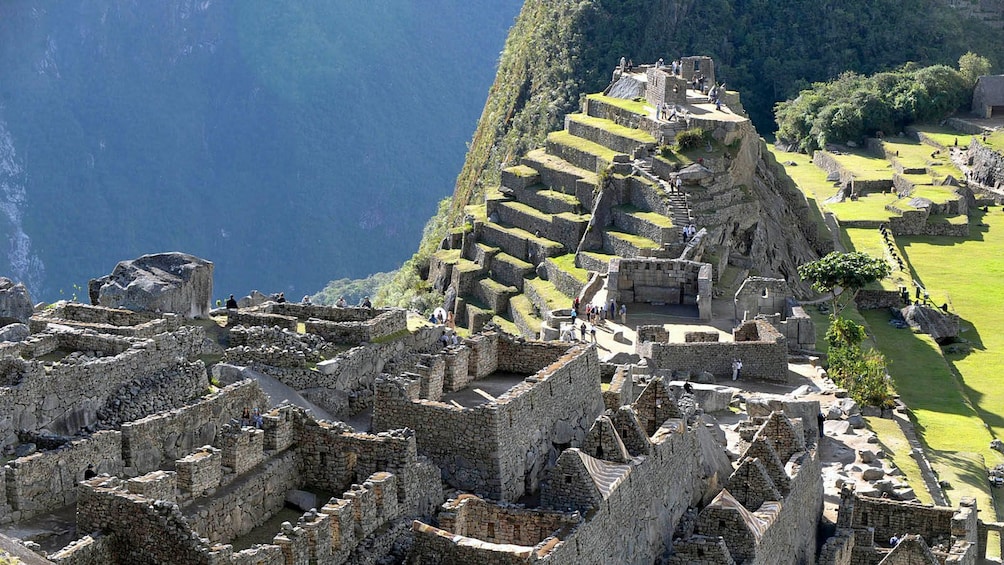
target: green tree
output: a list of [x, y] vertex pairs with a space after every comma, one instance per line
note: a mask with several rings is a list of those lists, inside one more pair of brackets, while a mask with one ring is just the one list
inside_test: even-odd
[[891, 272], [890, 266], [884, 259], [876, 258], [861, 252], [841, 252], [833, 251], [819, 260], [803, 264], [797, 269], [802, 280], [812, 283], [812, 288], [818, 292], [831, 294], [832, 314], [833, 319], [837, 319], [841, 311], [852, 303], [859, 290], [868, 284], [888, 276]]
[[991, 60], [970, 51], [960, 57], [958, 64], [960, 73], [970, 88], [974, 86], [978, 77], [989, 74], [992, 67]]

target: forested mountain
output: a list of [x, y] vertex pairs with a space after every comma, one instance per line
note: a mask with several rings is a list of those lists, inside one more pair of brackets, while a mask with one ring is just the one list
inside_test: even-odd
[[316, 291], [328, 280], [393, 268], [413, 250], [422, 226], [452, 186], [495, 69], [499, 50], [520, 4], [517, 0], [423, 0], [419, 1], [321, 0], [69, 0], [56, 3], [8, 0], [0, 3], [0, 230], [9, 243], [0, 247], [0, 273], [27, 282], [35, 298], [57, 299], [112, 269], [116, 261], [152, 252], [182, 250], [215, 261], [217, 294], [246, 292], [252, 288], [296, 294]]
[[[982, 20], [969, 18], [945, 0], [583, 0], [527, 0], [506, 42], [497, 76], [451, 200], [451, 220], [459, 219], [463, 206], [483, 193], [484, 188], [498, 183], [499, 164], [512, 164], [528, 150], [541, 145], [546, 133], [560, 128], [565, 114], [578, 108], [580, 94], [603, 90], [621, 55], [640, 63], [694, 54], [709, 55], [715, 59], [717, 78], [739, 93], [758, 131], [767, 135], [775, 129], [772, 114], [774, 105], [816, 82], [833, 78], [846, 71], [869, 73], [900, 68], [907, 60], [923, 65], [939, 63], [955, 66], [963, 53], [971, 51], [987, 56], [998, 69], [1004, 34]], [[414, 285], [426, 263], [427, 254], [444, 232], [431, 228], [418, 253], [382, 296], [389, 298]]]

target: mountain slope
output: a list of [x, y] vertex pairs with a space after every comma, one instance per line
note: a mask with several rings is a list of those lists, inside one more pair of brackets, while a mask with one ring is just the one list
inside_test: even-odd
[[112, 269], [116, 261], [150, 252], [180, 249], [215, 261], [219, 294], [251, 290], [313, 292], [329, 280], [392, 268], [411, 252], [424, 220], [449, 190], [506, 30], [518, 8], [518, 0], [432, 0], [420, 3], [322, 2], [307, 0], [219, 2], [102, 0], [62, 2], [58, 7], [16, 0], [0, 4], [0, 187], [0, 226], [14, 245], [0, 256], [0, 272], [27, 281], [35, 297], [52, 299]]
[[[479, 201], [486, 187], [497, 185], [500, 169], [531, 148], [542, 145], [545, 134], [560, 127], [564, 114], [577, 109], [581, 93], [600, 91], [607, 85], [612, 69], [622, 54], [642, 63], [689, 54], [708, 54], [716, 60], [716, 74], [732, 88], [740, 91], [744, 105], [761, 133], [773, 131], [772, 106], [812, 82], [831, 78], [848, 69], [866, 73], [900, 66], [904, 61], [955, 64], [961, 54], [970, 49], [993, 58], [1003, 50], [1004, 37], [981, 21], [971, 20], [941, 0], [796, 0], [784, 3], [765, 0], [655, 0], [585, 0], [574, 2], [554, 0], [527, 0], [507, 40], [496, 77], [451, 201], [451, 219], [456, 223], [467, 203]], [[432, 230], [432, 242], [441, 239], [445, 232]]]

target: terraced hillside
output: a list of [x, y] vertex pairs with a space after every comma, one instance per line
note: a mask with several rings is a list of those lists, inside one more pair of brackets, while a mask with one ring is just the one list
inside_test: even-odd
[[[941, 482], [942, 494], [952, 505], [964, 496], [975, 496], [983, 508], [994, 508], [998, 519], [1004, 510], [987, 481], [988, 469], [1004, 462], [1001, 454], [990, 448], [990, 442], [1004, 434], [1004, 398], [998, 380], [1001, 353], [1004, 349], [1004, 326], [998, 314], [1004, 306], [998, 287], [1004, 249], [1004, 217], [998, 209], [985, 208], [1001, 198], [965, 180], [974, 176], [964, 168], [974, 148], [969, 145], [985, 143], [979, 136], [970, 136], [941, 127], [914, 126], [909, 137], [869, 141], [867, 150], [818, 152], [811, 161], [806, 155], [774, 152], [811, 203], [819, 227], [829, 225], [839, 246], [887, 258], [894, 267], [893, 276], [869, 288], [859, 306], [871, 338], [890, 362], [889, 369], [896, 390], [907, 405], [926, 454]], [[900, 305], [900, 289], [933, 305], [944, 305], [960, 319], [961, 341], [942, 347], [929, 336], [890, 326], [888, 311], [875, 306]]]
[[[556, 338], [557, 320], [567, 313], [575, 296], [587, 302], [602, 288], [611, 259], [645, 257], [712, 262], [715, 278], [728, 284], [749, 274], [792, 276], [796, 265], [826, 250], [827, 241], [816, 239], [813, 223], [804, 219], [805, 199], [784, 181], [775, 163], [762, 160], [764, 146], [746, 116], [707, 104], [707, 97], [691, 91], [688, 104], [670, 119], [659, 119], [653, 107], [641, 99], [627, 100], [594, 93], [584, 99], [582, 112], [566, 116], [565, 129], [548, 134], [544, 147], [527, 152], [518, 163], [502, 169], [500, 186], [488, 190], [484, 204], [467, 206], [464, 226], [454, 229], [431, 261], [429, 279], [435, 289], [442, 290], [460, 325], [475, 330], [492, 320], [518, 334]], [[697, 127], [707, 135], [704, 145], [684, 151], [672, 145], [678, 132]], [[682, 230], [691, 224], [705, 232], [688, 246]], [[731, 94], [738, 112], [738, 95]]]

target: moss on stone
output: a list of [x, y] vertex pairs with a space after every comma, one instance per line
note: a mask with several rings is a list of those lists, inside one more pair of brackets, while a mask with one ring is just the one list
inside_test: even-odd
[[619, 125], [610, 120], [591, 116], [583, 114], [571, 114], [570, 119], [574, 121], [607, 131], [615, 135], [637, 141], [641, 143], [656, 143], [655, 138], [649, 133], [642, 130]]

